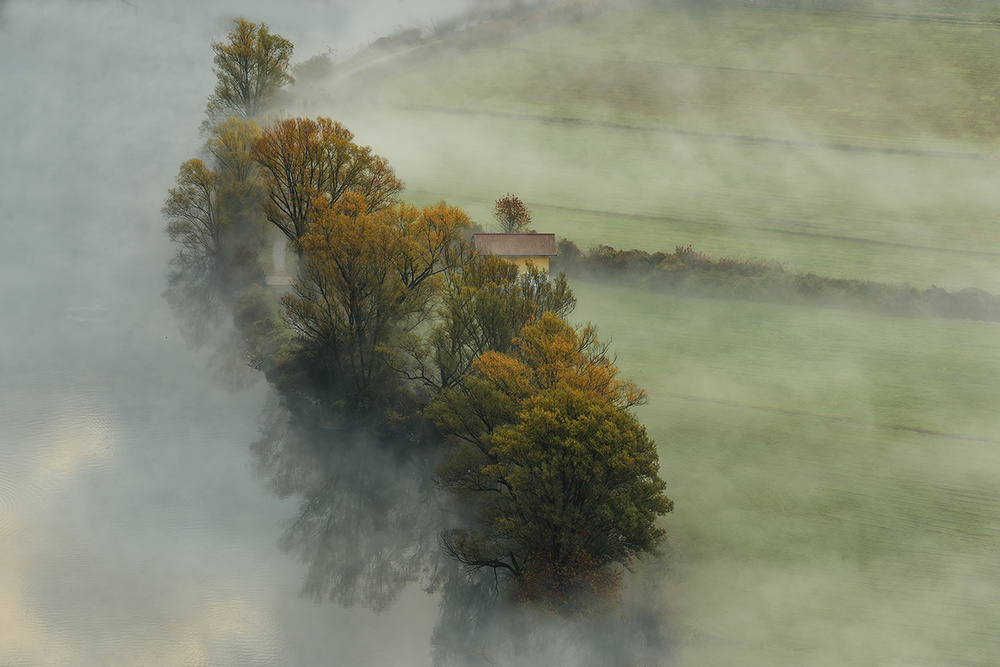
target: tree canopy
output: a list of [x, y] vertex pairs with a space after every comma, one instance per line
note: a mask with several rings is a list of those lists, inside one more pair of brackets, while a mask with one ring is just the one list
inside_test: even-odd
[[366, 214], [394, 205], [403, 185], [385, 159], [373, 153], [369, 146], [360, 146], [353, 142], [354, 136], [344, 125], [325, 117], [315, 119], [291, 118], [282, 120], [267, 128], [255, 143], [251, 155], [262, 171], [266, 193], [265, 209], [268, 219], [286, 235], [301, 256], [303, 251], [299, 243], [308, 230], [314, 205], [321, 198], [334, 205], [349, 191], [361, 196]]
[[[577, 304], [564, 276], [553, 277], [531, 265], [523, 271], [500, 257], [476, 254], [469, 242], [471, 222], [463, 211], [442, 201], [419, 209], [397, 199], [404, 186], [386, 160], [355, 141], [354, 133], [330, 118], [282, 118], [263, 128], [254, 121], [292, 77], [287, 73], [293, 45], [260, 25], [238, 18], [225, 43], [213, 42], [218, 83], [209, 101], [204, 160], [185, 161], [163, 207], [169, 237], [180, 246], [168, 283], [172, 307], [199, 293], [198, 314], [214, 312], [219, 303], [234, 305], [233, 320], [243, 341], [243, 357], [289, 395], [333, 408], [354, 423], [358, 416], [406, 433], [408, 442], [445, 442], [446, 451], [434, 477], [469, 508], [469, 523], [441, 534], [444, 552], [470, 568], [507, 573], [517, 599], [546, 601], [563, 609], [617, 590], [621, 567], [654, 550], [665, 533], [656, 520], [674, 508], [664, 492], [655, 445], [630, 410], [646, 399], [640, 387], [622, 378], [591, 326], [576, 330], [563, 319]], [[273, 308], [274, 294], [265, 284], [257, 252], [265, 246], [265, 218], [288, 238], [300, 257], [298, 279], [280, 299], [283, 317]], [[314, 497], [289, 535], [289, 543], [313, 550], [312, 525], [321, 521], [320, 543], [338, 540], [337, 525], [350, 509], [327, 485]], [[359, 592], [357, 559], [347, 550], [347, 569], [338, 569], [342, 560], [315, 562], [308, 589], [352, 597]], [[506, 233], [527, 231], [532, 216], [522, 201], [509, 193], [495, 202], [493, 215]], [[396, 583], [412, 576], [413, 568], [389, 569], [377, 598], [392, 601]], [[375, 568], [363, 576], [375, 581], [380, 572]]]
[[287, 84], [294, 83], [294, 78], [288, 73], [293, 47], [292, 43], [278, 35], [272, 34], [265, 23], [257, 24], [240, 17], [234, 20], [227, 42], [213, 42], [211, 46], [215, 53], [213, 70], [218, 81], [206, 111], [211, 127], [231, 116], [245, 120], [257, 117], [264, 111], [280, 89]]
[[632, 382], [622, 380], [590, 327], [577, 332], [553, 313], [546, 313], [523, 329], [510, 354], [486, 351], [473, 365], [474, 371], [456, 388], [443, 391], [428, 410], [439, 426], [459, 443], [438, 470], [439, 481], [478, 508], [474, 525], [449, 531], [442, 539], [448, 553], [472, 568], [489, 567], [506, 572], [525, 598], [570, 595], [585, 582], [603, 581], [606, 589], [615, 587], [614, 575], [608, 568], [616, 563], [626, 566], [643, 553], [653, 553], [664, 534], [655, 519], [673, 509], [673, 503], [663, 493], [666, 484], [659, 478], [657, 448], [628, 408], [643, 402], [646, 394]]
[[262, 130], [254, 120], [241, 120], [234, 117], [212, 128], [212, 136], [204, 147], [214, 156], [217, 170], [228, 178], [243, 183], [256, 179], [257, 167], [251, 157], [254, 144], [262, 134]]
[[321, 370], [343, 398], [359, 409], [369, 408], [394, 385], [393, 358], [398, 353], [399, 337], [412, 330], [430, 315], [442, 272], [449, 268], [448, 254], [460, 241], [459, 232], [471, 224], [462, 210], [441, 203], [418, 209], [403, 203], [371, 212], [369, 202], [359, 193], [347, 192], [337, 203], [318, 198], [310, 215], [312, 225], [301, 241], [306, 260], [304, 272], [291, 294], [283, 298], [287, 319], [319, 363]]
[[461, 269], [448, 273], [433, 328], [428, 335], [409, 340], [405, 346], [413, 364], [407, 368], [408, 377], [420, 380], [436, 392], [456, 385], [471, 369], [473, 362], [489, 350], [507, 352], [520, 329], [546, 311], [565, 316], [575, 308], [576, 300], [563, 275], [552, 278], [534, 266], [521, 273], [514, 264], [496, 256], [476, 254], [462, 264]]

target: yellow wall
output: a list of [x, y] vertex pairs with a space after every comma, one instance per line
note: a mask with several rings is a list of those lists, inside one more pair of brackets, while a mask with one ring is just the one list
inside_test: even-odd
[[548, 272], [549, 270], [549, 256], [539, 256], [537, 257], [507, 257], [503, 258], [518, 266], [519, 273], [525, 271], [527, 263], [530, 262], [536, 267]]

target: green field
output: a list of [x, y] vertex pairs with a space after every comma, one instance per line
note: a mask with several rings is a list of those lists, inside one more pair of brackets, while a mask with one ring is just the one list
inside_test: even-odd
[[[509, 190], [531, 207], [536, 229], [575, 239], [582, 248], [596, 243], [654, 251], [689, 244], [713, 256], [760, 257], [781, 261], [788, 269], [825, 275], [1000, 292], [1000, 151], [999, 8], [972, 2], [823, 3], [774, 1], [769, 3], [718, 2], [697, 12], [678, 2], [592, 14], [526, 31], [514, 21], [472, 40], [439, 42], [358, 74], [301, 87], [297, 113], [336, 116], [395, 166], [415, 204], [445, 198], [487, 225], [492, 201]], [[1000, 486], [1000, 329], [982, 322], [907, 319], [806, 307], [684, 298], [613, 284], [578, 281], [576, 321], [592, 320], [613, 342], [622, 371], [649, 389], [651, 401], [638, 412], [660, 447], [662, 471], [677, 511], [667, 518], [669, 581], [660, 582], [676, 640], [670, 665], [993, 665], [1000, 657]]]
[[639, 414], [660, 446], [662, 474], [678, 507], [668, 522], [676, 585], [670, 588], [671, 621], [679, 626], [679, 665], [841, 664], [846, 665], [993, 664], [1000, 648], [995, 630], [1000, 624], [1000, 582], [995, 565], [1000, 529], [1000, 436], [995, 425], [1000, 408], [1000, 344], [993, 324], [893, 318], [790, 307], [691, 300], [632, 292], [627, 286], [580, 283], [577, 316], [600, 323], [603, 334], [612, 336], [622, 370], [648, 388], [651, 401]]
[[395, 165], [415, 202], [447, 198], [488, 224], [490, 203], [510, 190], [532, 205], [537, 223], [586, 247], [595, 243], [660, 251], [689, 243], [711, 255], [774, 258], [794, 270], [958, 289], [973, 286], [1000, 292], [999, 182], [1000, 78], [994, 56], [1000, 45], [1000, 23], [967, 19], [960, 23], [876, 19], [867, 14], [785, 11], [775, 2], [691, 13], [675, 7], [611, 12], [546, 30], [511, 34], [509, 41], [475, 48], [436, 44], [349, 77], [302, 89], [302, 114], [334, 114]]

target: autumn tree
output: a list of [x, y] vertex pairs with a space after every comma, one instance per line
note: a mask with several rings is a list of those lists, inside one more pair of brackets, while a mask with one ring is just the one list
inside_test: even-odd
[[373, 153], [370, 147], [357, 145], [353, 141], [354, 135], [344, 125], [322, 116], [316, 119], [293, 118], [282, 120], [267, 128], [254, 144], [252, 156], [260, 167], [266, 192], [265, 209], [268, 220], [286, 235], [301, 257], [304, 251], [300, 241], [308, 231], [315, 202], [323, 200], [334, 205], [349, 191], [360, 195], [366, 214], [394, 205], [403, 186], [385, 159]]
[[665, 532], [656, 523], [657, 518], [672, 510], [673, 504], [664, 494], [655, 445], [629, 409], [645, 400], [645, 393], [633, 383], [622, 379], [591, 328], [576, 331], [554, 314], [546, 313], [522, 330], [510, 354], [487, 352], [475, 361], [472, 372], [457, 388], [444, 390], [428, 410], [441, 429], [455, 438], [456, 446], [438, 470], [439, 481], [458, 496], [473, 503], [478, 513], [475, 525], [446, 532], [441, 539], [447, 552], [467, 566], [507, 573], [521, 599], [543, 599], [561, 606], [577, 597], [581, 588], [609, 594], [617, 584], [613, 566], [627, 566], [643, 553], [653, 553]]
[[460, 242], [459, 231], [471, 224], [462, 210], [441, 203], [420, 209], [402, 203], [374, 210], [364, 196], [349, 190], [335, 203], [320, 197], [312, 205], [309, 230], [300, 240], [305, 259], [304, 273], [294, 286], [294, 293], [283, 298], [287, 319], [316, 363], [334, 396], [339, 396], [355, 410], [364, 411], [384, 405], [397, 383], [393, 358], [398, 352], [398, 339], [427, 319], [443, 273], [449, 266], [449, 255]]
[[162, 209], [168, 235], [178, 248], [175, 256], [171, 259], [164, 296], [178, 319], [181, 330], [189, 344], [199, 346], [210, 343], [225, 318], [224, 313], [232, 294], [233, 280], [240, 272], [232, 271], [233, 237], [232, 216], [226, 204], [226, 195], [222, 177], [199, 159], [193, 159], [181, 164], [176, 180], [176, 187], [170, 189]]
[[514, 264], [493, 255], [476, 254], [461, 265], [461, 270], [451, 272], [447, 275], [434, 326], [426, 336], [412, 337], [405, 345], [411, 363], [404, 371], [408, 378], [421, 381], [435, 392], [455, 386], [471, 370], [473, 362], [487, 351], [507, 352], [519, 330], [546, 311], [563, 317], [573, 310], [576, 300], [563, 274], [551, 279], [544, 271], [532, 266], [522, 273]]
[[244, 120], [258, 117], [284, 85], [294, 83], [294, 78], [288, 73], [293, 47], [291, 42], [270, 32], [266, 24], [256, 24], [241, 17], [233, 20], [233, 28], [228, 35], [226, 42], [213, 42], [211, 46], [215, 53], [213, 70], [218, 81], [207, 107], [208, 123], [210, 127], [231, 116]]
[[253, 147], [263, 131], [253, 120], [242, 120], [231, 118], [213, 128], [210, 139], [206, 142], [205, 147], [219, 176], [219, 195], [220, 205], [231, 224], [235, 244], [255, 248], [264, 244], [264, 233], [267, 222], [261, 207], [264, 193], [258, 167], [251, 157]]
[[522, 201], [517, 197], [508, 193], [496, 200], [493, 210], [493, 215], [503, 233], [514, 233], [523, 232], [527, 230], [531, 222], [530, 212]]
[[225, 262], [224, 237], [229, 225], [221, 209], [219, 189], [220, 179], [218, 172], [210, 170], [200, 159], [192, 159], [182, 164], [176, 179], [177, 187], [170, 189], [161, 212], [168, 222], [166, 231], [171, 240], [179, 245], [180, 260], [186, 265], [213, 270], [220, 270]]
[[204, 147], [215, 159], [216, 170], [225, 177], [243, 183], [251, 182], [257, 179], [257, 165], [252, 158], [253, 147], [263, 132], [254, 120], [241, 120], [234, 117], [212, 128], [211, 137]]

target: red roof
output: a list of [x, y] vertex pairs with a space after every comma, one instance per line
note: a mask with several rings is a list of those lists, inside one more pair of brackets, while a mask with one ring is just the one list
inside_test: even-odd
[[557, 248], [555, 234], [537, 234], [527, 233], [513, 234], [491, 233], [480, 233], [474, 235], [474, 247], [478, 252], [505, 257], [524, 257], [557, 256]]

